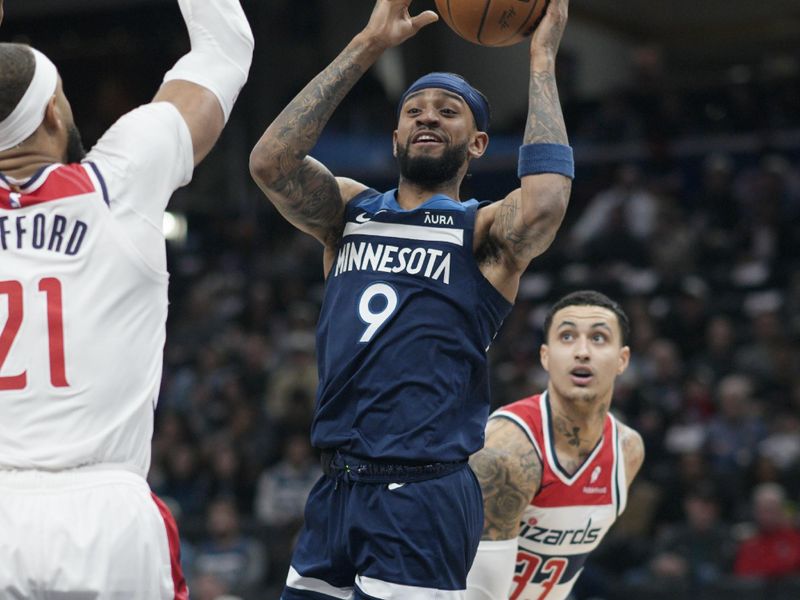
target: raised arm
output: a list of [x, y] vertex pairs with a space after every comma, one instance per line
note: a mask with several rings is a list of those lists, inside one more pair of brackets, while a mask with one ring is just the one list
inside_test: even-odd
[[253, 178], [285, 218], [298, 228], [314, 236], [329, 248], [335, 246], [342, 234], [344, 204], [365, 187], [349, 180], [337, 180], [325, 166], [308, 156], [334, 111], [353, 86], [387, 48], [398, 45], [438, 18], [432, 11], [426, 11], [415, 17], [409, 15], [410, 0], [377, 0], [367, 26], [353, 39], [337, 58], [298, 94], [267, 129], [251, 153], [250, 168]]
[[531, 57], [530, 65], [529, 108], [520, 159], [521, 188], [515, 190], [504, 199], [479, 211], [476, 226], [476, 245], [485, 245], [493, 259], [482, 263], [482, 271], [502, 294], [511, 301], [515, 300], [520, 277], [532, 259], [544, 252], [552, 242], [565, 214], [571, 189], [571, 154], [556, 84], [555, 60], [568, 17], [568, 0], [550, 0], [546, 14], [532, 37], [530, 49]]
[[227, 120], [240, 91], [247, 79], [252, 59], [254, 43], [250, 27], [238, 0], [178, 0], [181, 11], [189, 32], [191, 49], [166, 75], [163, 84], [154, 98], [154, 102], [170, 102], [177, 107], [187, 124], [192, 138], [195, 165], [199, 163], [210, 151], [218, 139]]
[[541, 482], [542, 468], [539, 456], [522, 428], [512, 421], [504, 418], [493, 418], [487, 425], [485, 447], [470, 458], [470, 466], [477, 476], [483, 494], [484, 514], [484, 524], [481, 542], [467, 581], [467, 600], [506, 600], [512, 583], [517, 552], [517, 538], [523, 513], [537, 491]]

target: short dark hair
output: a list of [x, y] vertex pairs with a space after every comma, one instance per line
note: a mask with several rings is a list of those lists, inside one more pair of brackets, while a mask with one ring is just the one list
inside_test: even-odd
[[563, 297], [551, 306], [546, 316], [544, 324], [544, 339], [546, 344], [554, 315], [560, 310], [569, 306], [595, 306], [607, 309], [614, 313], [617, 318], [621, 333], [621, 341], [623, 346], [627, 345], [630, 333], [630, 326], [628, 317], [622, 308], [618, 303], [602, 293], [592, 290], [581, 290], [569, 294]]
[[35, 72], [35, 58], [29, 47], [21, 44], [9, 43], [0, 43], [0, 121], [4, 120], [10, 115], [20, 102], [31, 83]]

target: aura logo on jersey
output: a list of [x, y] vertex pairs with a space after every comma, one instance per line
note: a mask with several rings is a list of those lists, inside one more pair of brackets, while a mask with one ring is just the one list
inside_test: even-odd
[[448, 225], [450, 226], [454, 225], [454, 221], [453, 216], [441, 214], [431, 213], [426, 210], [424, 220], [424, 224], [444, 225]]
[[86, 237], [88, 230], [87, 224], [79, 220], [71, 221], [62, 215], [54, 214], [39, 213], [32, 215], [21, 215], [13, 217], [4, 216], [0, 218], [0, 250], [6, 251], [10, 248], [42, 250], [73, 256], [79, 252]]
[[592, 527], [592, 521], [590, 518], [585, 527], [578, 529], [568, 529], [564, 530], [547, 528], [536, 525], [523, 524], [521, 528], [519, 536], [526, 539], [534, 542], [551, 546], [593, 544], [598, 540], [603, 527]]
[[450, 283], [451, 253], [432, 248], [418, 248], [403, 247], [387, 244], [375, 244], [368, 242], [347, 242], [340, 248], [337, 258], [334, 277], [338, 276], [342, 273], [352, 271], [370, 271], [388, 273], [406, 273], [412, 275], [419, 275], [448, 284]]

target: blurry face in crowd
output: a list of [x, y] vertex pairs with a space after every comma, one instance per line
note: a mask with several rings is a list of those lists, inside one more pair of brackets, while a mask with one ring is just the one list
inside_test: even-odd
[[615, 378], [627, 368], [630, 356], [630, 348], [622, 345], [620, 327], [616, 316], [611, 310], [597, 306], [568, 306], [555, 313], [545, 342], [540, 349], [540, 356], [543, 367], [548, 372], [551, 387], [558, 396], [571, 401], [592, 402], [596, 400], [610, 400]]
[[464, 100], [456, 94], [440, 89], [426, 89], [410, 95], [406, 100], [401, 110], [397, 129], [393, 134], [394, 153], [398, 161], [401, 175], [407, 181], [424, 186], [436, 186], [454, 180], [467, 162], [482, 155], [489, 139], [485, 133], [477, 131], [471, 110]]

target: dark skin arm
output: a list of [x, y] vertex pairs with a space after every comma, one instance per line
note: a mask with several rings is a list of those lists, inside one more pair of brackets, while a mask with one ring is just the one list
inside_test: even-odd
[[438, 20], [437, 15], [430, 10], [413, 17], [409, 13], [410, 0], [377, 0], [368, 24], [348, 45], [336, 59], [298, 94], [267, 129], [252, 151], [250, 159], [250, 170], [255, 181], [285, 218], [299, 229], [315, 237], [325, 245], [325, 270], [326, 274], [333, 260], [336, 246], [343, 232], [345, 203], [367, 187], [348, 179], [338, 179], [322, 164], [308, 156], [334, 111], [357, 81], [388, 48], [399, 44], [416, 34], [421, 28]]
[[[552, 242], [565, 214], [571, 190], [571, 179], [558, 174], [543, 173], [523, 177], [519, 187], [501, 201], [479, 210], [476, 221], [475, 251], [481, 261], [481, 270], [487, 278], [508, 300], [513, 302], [517, 294], [520, 276], [527, 268], [531, 260], [545, 251]], [[543, 143], [569, 145], [555, 79], [555, 63], [557, 51], [567, 22], [568, 0], [551, 0], [546, 15], [531, 38], [531, 62], [529, 92], [529, 108], [523, 144]]]
[[541, 480], [542, 469], [540, 460], [530, 440], [521, 428], [511, 420], [503, 418], [494, 418], [489, 421], [486, 430], [486, 442], [484, 448], [470, 458], [470, 464], [480, 483], [484, 501], [484, 525], [482, 540], [507, 540], [517, 537], [523, 512], [538, 490]]

